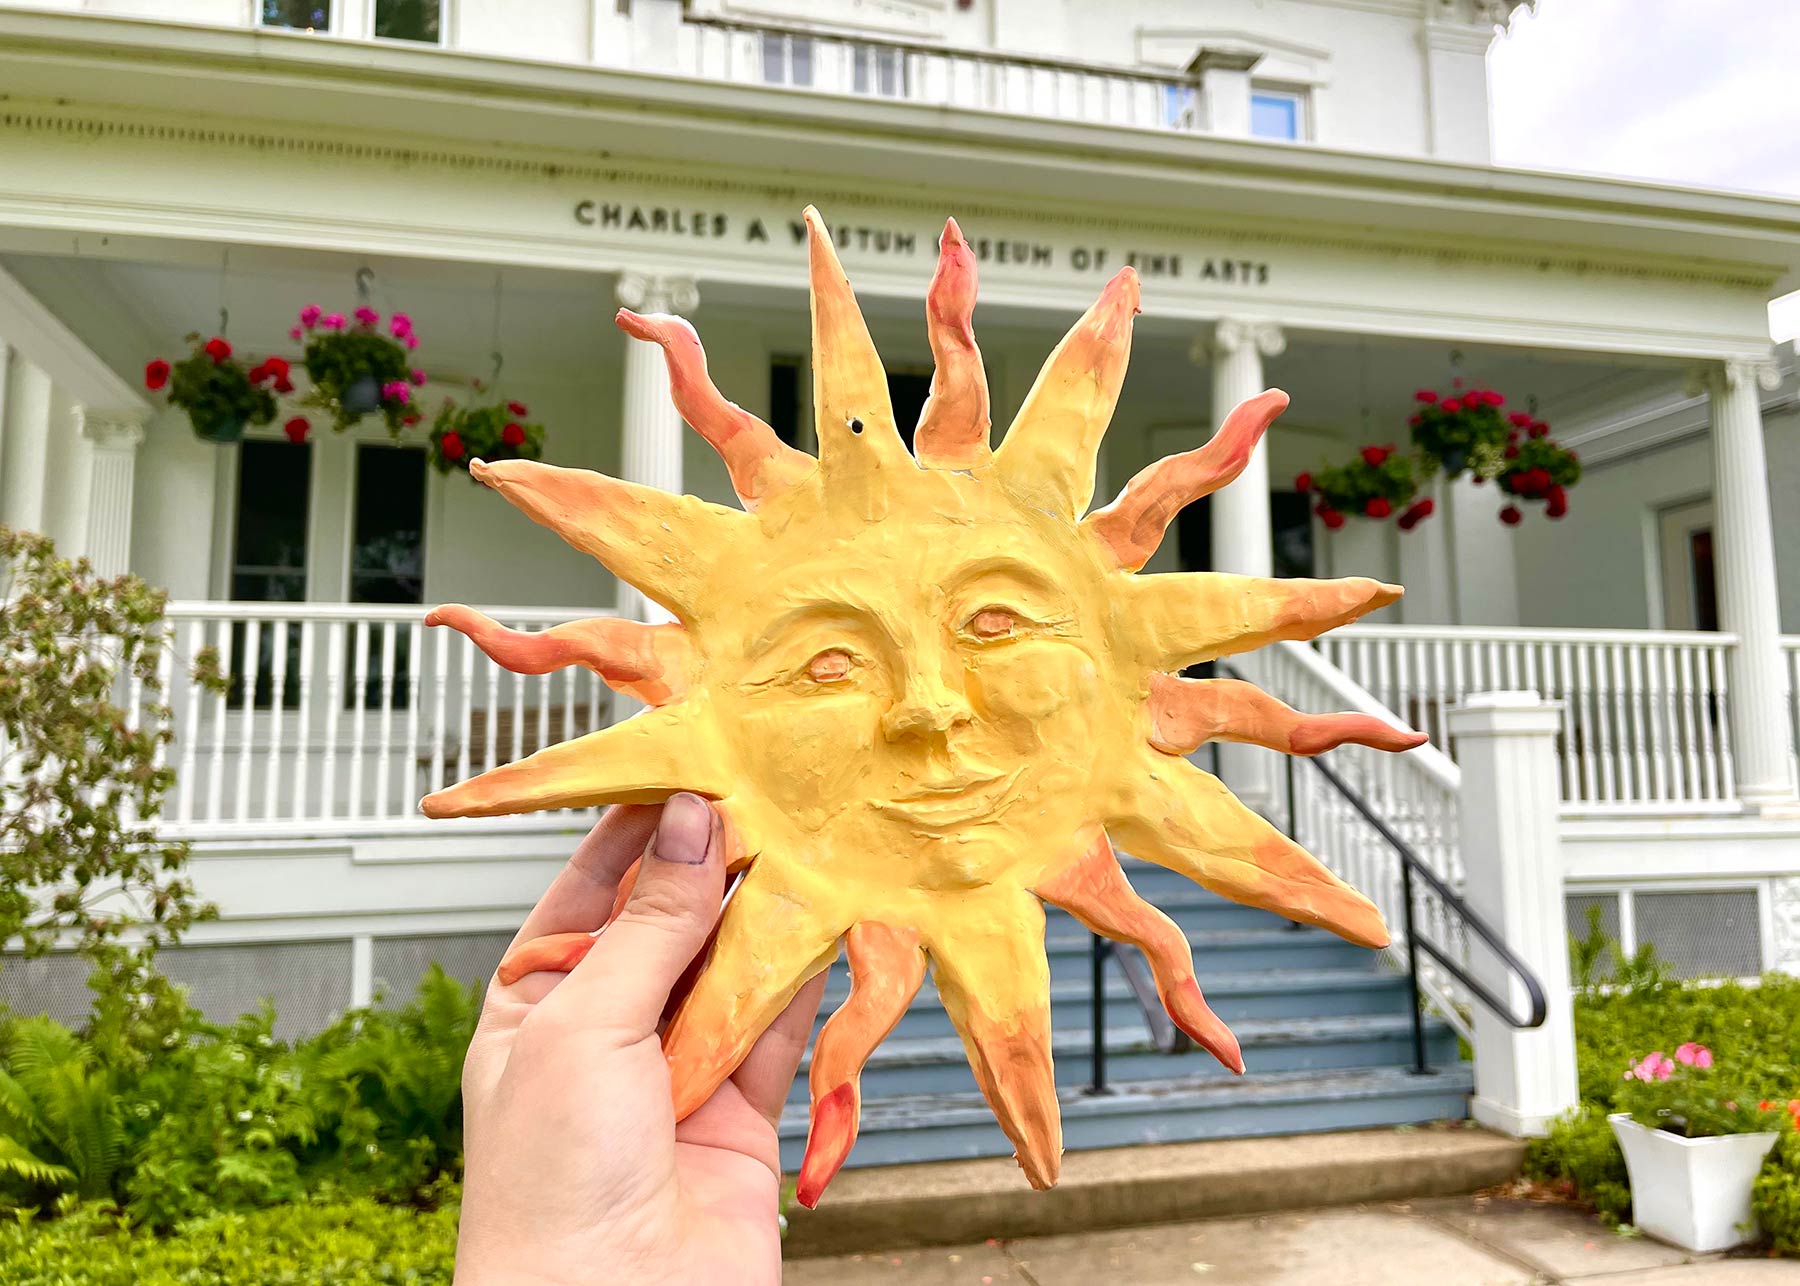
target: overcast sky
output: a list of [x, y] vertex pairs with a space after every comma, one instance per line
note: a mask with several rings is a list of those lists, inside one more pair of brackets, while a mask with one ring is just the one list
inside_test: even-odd
[[[1489, 54], [1495, 161], [1504, 165], [1583, 171], [1707, 187], [1734, 188], [1800, 199], [1800, 0], [1539, 0], [1535, 13], [1521, 9]], [[1778, 304], [1773, 321], [1780, 338], [1800, 336], [1799, 292]]]

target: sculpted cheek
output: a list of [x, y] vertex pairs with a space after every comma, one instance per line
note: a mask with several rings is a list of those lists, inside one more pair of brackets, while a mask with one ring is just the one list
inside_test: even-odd
[[742, 754], [749, 756], [745, 771], [801, 830], [817, 830], [831, 815], [857, 796], [879, 736], [879, 703], [869, 697], [838, 699], [802, 699], [781, 703], [780, 708], [749, 712], [744, 719]]
[[1009, 647], [978, 658], [972, 670], [980, 701], [991, 719], [1037, 723], [1067, 708], [1088, 706], [1098, 691], [1099, 679], [1092, 660], [1080, 649], [1061, 644], [1024, 645]]

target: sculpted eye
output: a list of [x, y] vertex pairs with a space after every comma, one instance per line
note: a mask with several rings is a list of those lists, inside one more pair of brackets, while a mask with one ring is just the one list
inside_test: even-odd
[[972, 634], [981, 639], [996, 639], [1008, 637], [1016, 631], [1020, 623], [1018, 617], [1012, 612], [1002, 608], [989, 607], [975, 614], [965, 628]]
[[808, 663], [806, 671], [809, 678], [816, 682], [827, 683], [838, 681], [848, 676], [852, 663], [851, 655], [840, 649], [832, 649], [820, 653], [812, 658]]

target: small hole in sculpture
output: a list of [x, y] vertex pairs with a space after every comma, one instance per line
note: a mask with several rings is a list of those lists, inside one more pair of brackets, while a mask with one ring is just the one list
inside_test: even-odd
[[864, 429], [863, 421], [858, 418], [852, 418], [849, 423], [849, 427], [852, 433], [860, 435]]

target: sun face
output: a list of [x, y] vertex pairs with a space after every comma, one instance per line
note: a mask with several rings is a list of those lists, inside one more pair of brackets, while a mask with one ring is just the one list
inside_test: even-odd
[[[635, 717], [425, 798], [428, 816], [471, 816], [660, 799], [687, 789], [716, 800], [741, 880], [696, 983], [664, 1033], [678, 1119], [706, 1100], [805, 981], [848, 950], [853, 991], [818, 1037], [812, 1065], [813, 1124], [798, 1194], [813, 1205], [855, 1141], [861, 1066], [898, 1021], [930, 968], [980, 1084], [1035, 1187], [1055, 1182], [1062, 1144], [1051, 1057], [1043, 904], [1061, 906], [1094, 931], [1143, 947], [1172, 1018], [1232, 1070], [1244, 1070], [1236, 1039], [1203, 1002], [1182, 931], [1131, 891], [1111, 845], [1179, 871], [1220, 894], [1378, 947], [1388, 940], [1377, 909], [1181, 756], [1208, 739], [1241, 740], [1308, 755], [1349, 740], [1399, 750], [1423, 740], [1360, 715], [1302, 716], [1243, 682], [1173, 678], [1179, 668], [1283, 639], [1307, 639], [1395, 599], [1401, 591], [1369, 580], [1267, 580], [1211, 574], [1137, 575], [1181, 506], [1232, 481], [1287, 398], [1272, 390], [1240, 406], [1208, 445], [1145, 469], [1112, 505], [1088, 515], [1097, 451], [1125, 375], [1138, 280], [1125, 269], [1052, 354], [999, 449], [989, 450], [987, 384], [973, 336], [974, 255], [950, 221], [927, 305], [936, 376], [910, 454], [894, 424], [884, 372], [821, 219], [809, 208], [818, 459], [792, 449], [712, 387], [697, 337], [680, 319], [619, 314], [628, 333], [665, 348], [677, 408], [723, 455], [745, 511], [524, 460], [473, 466], [474, 475], [670, 610], [679, 623], [655, 627], [603, 618], [524, 635], [463, 607], [440, 608], [428, 621], [461, 629], [500, 664], [531, 674], [580, 663], [651, 707]], [[528, 944], [501, 966], [502, 979], [573, 965], [592, 938], [562, 935]]]

